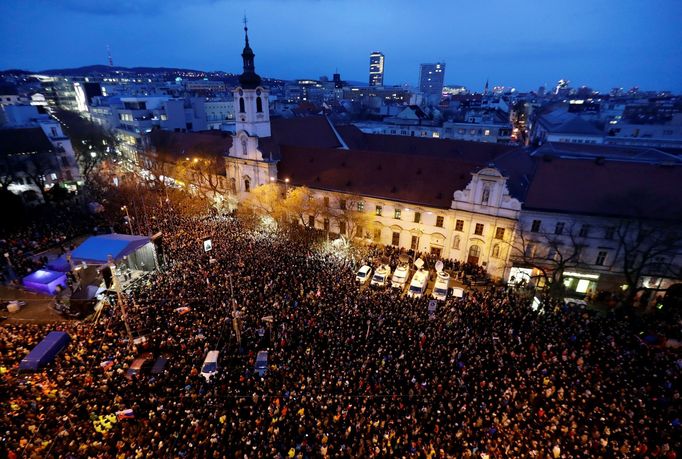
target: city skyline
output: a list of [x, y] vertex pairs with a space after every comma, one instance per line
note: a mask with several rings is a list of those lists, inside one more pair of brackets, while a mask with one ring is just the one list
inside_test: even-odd
[[[585, 84], [603, 92], [616, 87], [682, 92], [682, 81], [677, 77], [682, 69], [682, 31], [675, 27], [677, 9], [674, 1], [662, 0], [646, 10], [636, 1], [605, 2], [595, 5], [586, 1], [574, 2], [569, 9], [557, 1], [546, 4], [540, 9], [528, 2], [514, 5], [515, 21], [509, 19], [508, 5], [501, 1], [452, 7], [449, 2], [431, 1], [426, 7], [403, 1], [364, 4], [357, 1], [337, 2], [303, 0], [242, 2], [211, 0], [189, 5], [174, 1], [160, 3], [150, 0], [101, 4], [76, 0], [56, 4], [40, 1], [40, 9], [12, 0], [0, 5], [0, 38], [6, 45], [0, 60], [1, 69], [19, 68], [35, 71], [107, 63], [107, 46], [111, 47], [114, 65], [182, 67], [208, 71], [219, 70], [238, 73], [241, 63], [234, 58], [241, 46], [241, 17], [247, 13], [258, 67], [263, 76], [286, 79], [313, 78], [339, 71], [345, 81], [367, 81], [367, 56], [377, 49], [385, 54], [385, 85], [417, 84], [421, 62], [444, 62], [448, 64], [447, 84], [460, 84], [478, 92], [489, 79], [491, 86], [503, 85], [525, 91], [544, 85], [551, 88], [561, 77], [570, 80], [575, 88]], [[424, 30], [439, 30], [438, 36], [418, 32], [412, 21], [421, 14], [425, 19]], [[658, 26], [644, 34], [633, 34], [651, 22]], [[300, 21], [303, 11], [308, 21]]]

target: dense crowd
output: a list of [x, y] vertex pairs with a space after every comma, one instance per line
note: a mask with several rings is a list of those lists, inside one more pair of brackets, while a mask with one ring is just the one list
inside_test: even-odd
[[[46, 325], [4, 323], [0, 328], [0, 429], [2, 453], [11, 457], [98, 457], [143, 458], [173, 457], [296, 458], [320, 457], [533, 458], [653, 457], [673, 459], [680, 448], [680, 355], [671, 350], [647, 347], [635, 336], [629, 324], [585, 310], [547, 302], [537, 311], [508, 288], [489, 286], [440, 303], [434, 317], [427, 313], [428, 298], [409, 299], [394, 291], [358, 287], [353, 277], [357, 261], [270, 234], [243, 230], [235, 219], [218, 218], [202, 220], [176, 220], [164, 237], [167, 266], [127, 294], [131, 329], [148, 340], [129, 349], [120, 315], [108, 308], [97, 321]], [[18, 374], [17, 363], [52, 329], [67, 330], [73, 341], [41, 374]], [[163, 374], [128, 380], [125, 372], [135, 357], [145, 352], [168, 357], [169, 364]], [[219, 371], [209, 382], [199, 372], [209, 350], [220, 350]], [[99, 417], [130, 409], [135, 418], [118, 420], [105, 429], [95, 429]], [[269, 349], [269, 368], [262, 378], [254, 370], [256, 353]], [[208, 235], [213, 239], [213, 250], [206, 255], [200, 241]], [[384, 255], [395, 262], [396, 253], [379, 254], [375, 249], [371, 262]]]
[[32, 209], [34, 213], [30, 220], [17, 227], [9, 221], [4, 221], [0, 227], [0, 252], [3, 256], [0, 262], [0, 283], [10, 281], [13, 277], [20, 278], [45, 265], [48, 258], [40, 255], [46, 250], [55, 248], [65, 252], [69, 247], [69, 243], [74, 237], [92, 233], [97, 231], [102, 222], [100, 218], [84, 210], [77, 203], [65, 204], [60, 207], [44, 205], [37, 206]]

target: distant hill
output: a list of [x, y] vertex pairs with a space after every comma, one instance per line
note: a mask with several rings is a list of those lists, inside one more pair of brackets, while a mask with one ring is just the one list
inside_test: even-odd
[[[98, 64], [73, 68], [53, 69], [34, 71], [19, 69], [0, 70], [0, 77], [11, 75], [29, 75], [34, 74], [50, 76], [96, 76], [128, 74], [133, 75], [165, 74], [169, 76], [179, 76], [185, 78], [205, 78], [203, 77], [224, 78], [229, 80], [237, 78], [238, 74], [221, 71], [208, 71], [192, 69], [167, 67], [131, 67], [111, 66]], [[263, 77], [267, 81], [284, 81], [280, 79]]]

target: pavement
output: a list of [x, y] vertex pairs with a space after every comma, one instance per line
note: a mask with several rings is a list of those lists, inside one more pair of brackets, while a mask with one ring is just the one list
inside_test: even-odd
[[47, 295], [30, 292], [23, 289], [19, 289], [6, 286], [0, 286], [0, 301], [5, 301], [18, 300], [26, 302], [26, 306], [16, 313], [10, 313], [4, 310], [0, 313], [0, 317], [7, 318], [7, 322], [14, 323], [26, 321], [40, 323], [61, 322], [70, 318], [61, 315], [52, 309], [54, 302], [54, 297]]

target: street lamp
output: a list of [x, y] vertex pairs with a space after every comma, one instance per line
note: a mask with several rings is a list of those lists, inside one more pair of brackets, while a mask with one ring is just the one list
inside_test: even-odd
[[132, 235], [133, 233], [131, 221], [127, 205], [123, 205], [121, 208], [122, 211], [125, 211], [130, 233]]

